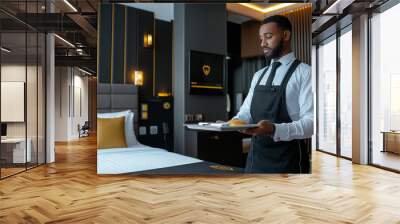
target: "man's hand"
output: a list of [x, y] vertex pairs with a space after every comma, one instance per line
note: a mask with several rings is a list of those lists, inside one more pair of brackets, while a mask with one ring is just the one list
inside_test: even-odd
[[241, 133], [242, 133], [255, 136], [258, 135], [273, 135], [275, 132], [275, 125], [269, 121], [267, 120], [262, 120], [256, 124], [259, 126], [255, 128], [246, 129], [241, 131]]

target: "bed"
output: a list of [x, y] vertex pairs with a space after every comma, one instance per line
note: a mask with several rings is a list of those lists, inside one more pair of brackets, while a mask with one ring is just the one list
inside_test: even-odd
[[[113, 118], [125, 116], [125, 140], [128, 147], [118, 148], [107, 148], [97, 150], [97, 173], [100, 174], [191, 174], [231, 174], [244, 172], [241, 168], [231, 167], [205, 161], [172, 152], [162, 149], [144, 145], [137, 141], [136, 135], [138, 116], [136, 116], [138, 109], [138, 100], [137, 89], [134, 85], [118, 84], [98, 84], [98, 92], [97, 119], [102, 118]], [[98, 132], [101, 127], [98, 126]]]
[[99, 149], [97, 153], [97, 173], [100, 174], [235, 174], [244, 172], [241, 168], [232, 167], [204, 161], [194, 158], [170, 152], [163, 149], [150, 147], [142, 144], [136, 144], [138, 145], [125, 148]]

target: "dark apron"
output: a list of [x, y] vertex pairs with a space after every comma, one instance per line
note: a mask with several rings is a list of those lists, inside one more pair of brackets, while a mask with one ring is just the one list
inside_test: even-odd
[[[310, 169], [310, 164], [308, 151], [304, 140], [281, 141], [275, 142], [272, 137], [263, 135], [253, 136], [251, 148], [247, 158], [246, 167], [245, 171], [248, 173], [309, 173]], [[276, 86], [272, 85], [273, 75], [270, 75], [265, 86], [259, 84], [268, 69], [264, 69], [264, 71], [260, 77], [255, 87], [250, 110], [251, 115], [254, 123], [257, 123], [262, 120], [268, 120], [275, 124], [284, 123], [288, 123], [292, 122], [287, 110], [286, 101], [286, 87], [289, 80], [295, 70], [301, 61], [295, 60], [288, 70], [280, 86]]]

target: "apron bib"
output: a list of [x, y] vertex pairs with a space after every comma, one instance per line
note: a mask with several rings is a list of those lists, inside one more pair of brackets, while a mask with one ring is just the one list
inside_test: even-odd
[[[310, 165], [308, 151], [304, 140], [281, 141], [275, 142], [271, 136], [260, 135], [252, 137], [252, 142], [250, 151], [247, 159], [245, 172], [250, 173], [309, 173]], [[275, 124], [284, 123], [288, 123], [292, 122], [287, 110], [286, 101], [286, 87], [289, 80], [295, 70], [301, 61], [295, 60], [288, 70], [280, 86], [276, 86], [272, 85], [274, 74], [270, 75], [265, 86], [259, 84], [268, 69], [266, 68], [260, 77], [254, 90], [250, 111], [254, 124], [262, 120], [268, 120]]]

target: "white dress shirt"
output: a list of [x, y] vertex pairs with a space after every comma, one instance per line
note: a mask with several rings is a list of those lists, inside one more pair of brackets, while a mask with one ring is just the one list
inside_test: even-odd
[[[310, 138], [313, 133], [313, 124], [314, 120], [313, 101], [311, 67], [305, 63], [301, 63], [296, 69], [287, 84], [286, 97], [287, 110], [292, 122], [288, 123], [275, 124], [275, 133], [273, 137], [274, 141], [289, 141], [295, 139], [301, 139]], [[255, 73], [252, 80], [248, 95], [247, 96], [237, 115], [232, 119], [239, 119], [247, 121], [249, 123], [254, 123], [251, 116], [250, 109], [255, 86], [264, 70], [268, 68], [267, 72], [261, 80], [260, 85], [266, 85], [270, 72], [272, 66], [266, 66]], [[295, 59], [295, 54], [292, 52], [278, 59], [281, 64], [277, 69], [272, 85], [280, 85], [287, 71], [292, 63]], [[272, 63], [277, 60], [274, 59], [270, 62]]]

